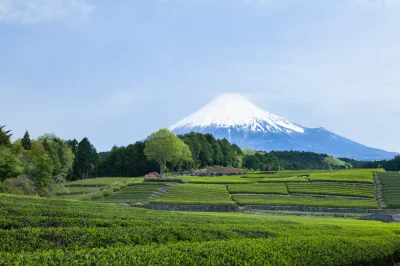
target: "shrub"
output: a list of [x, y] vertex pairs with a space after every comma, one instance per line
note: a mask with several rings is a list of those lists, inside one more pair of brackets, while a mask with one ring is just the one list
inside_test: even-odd
[[12, 194], [19, 195], [24, 195], [23, 189], [22, 191], [20, 188], [15, 187], [11, 187], [5, 184], [1, 183], [0, 184], [0, 193]]
[[100, 192], [96, 192], [92, 194], [91, 199], [93, 200], [100, 199], [104, 197], [104, 195], [102, 191], [98, 191]]
[[23, 191], [23, 194], [28, 195], [35, 195], [35, 190], [34, 183], [25, 176], [23, 175], [22, 175], [15, 178], [10, 178], [6, 179], [3, 183], [9, 187], [12, 188], [17, 188]]
[[102, 190], [102, 192], [105, 198], [106, 197], [112, 195], [114, 191], [113, 190], [112, 188], [108, 188], [110, 189], [106, 189]]

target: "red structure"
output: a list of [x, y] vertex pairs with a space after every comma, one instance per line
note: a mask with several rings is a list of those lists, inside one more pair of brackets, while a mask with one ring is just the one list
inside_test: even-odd
[[162, 178], [162, 176], [156, 172], [152, 172], [147, 174], [143, 177], [148, 178]]

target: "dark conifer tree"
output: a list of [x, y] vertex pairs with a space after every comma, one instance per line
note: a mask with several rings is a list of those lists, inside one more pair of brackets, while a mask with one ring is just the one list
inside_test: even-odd
[[11, 130], [4, 130], [5, 126], [5, 125], [1, 126], [0, 127], [0, 146], [6, 146], [11, 144], [11, 138], [12, 134], [10, 134]]
[[24, 148], [24, 149], [29, 150], [31, 149], [31, 145], [32, 146], [30, 137], [28, 131], [26, 131], [22, 139], [21, 138], [21, 143]]

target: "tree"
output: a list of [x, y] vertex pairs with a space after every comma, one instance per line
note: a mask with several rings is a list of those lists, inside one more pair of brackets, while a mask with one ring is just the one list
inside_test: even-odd
[[144, 152], [148, 159], [156, 161], [160, 167], [160, 174], [164, 177], [164, 172], [166, 168], [166, 163], [175, 160], [179, 160], [187, 156], [185, 149], [186, 144], [185, 144], [177, 137], [173, 133], [167, 129], [161, 129], [156, 132], [151, 134], [147, 139], [145, 143], [145, 147]]
[[52, 160], [53, 167], [53, 171], [52, 175], [55, 182], [59, 183], [65, 180], [68, 174], [71, 172], [74, 160], [74, 155], [71, 147], [68, 142], [60, 138], [53, 134], [46, 134], [37, 138], [43, 145], [46, 151], [49, 155]]
[[28, 176], [34, 183], [37, 190], [38, 194], [42, 196], [46, 195], [48, 187], [52, 180], [53, 167], [52, 160], [41, 143], [37, 141], [32, 141], [31, 150], [27, 153], [27, 157], [28, 161], [27, 160], [25, 171]]
[[77, 178], [84, 179], [89, 178], [90, 174], [95, 174], [95, 167], [99, 164], [101, 160], [96, 150], [89, 140], [85, 137], [79, 143], [77, 148], [76, 155], [74, 160], [73, 173], [73, 179], [79, 179]]
[[9, 130], [5, 131], [4, 129], [5, 125], [1, 126], [0, 127], [0, 146], [6, 146], [11, 144], [11, 138], [12, 134], [10, 134], [11, 130]]
[[19, 158], [18, 155], [15, 154], [12, 149], [6, 146], [0, 146], [0, 183], [6, 179], [9, 178], [16, 177], [20, 174], [23, 172], [22, 163]]
[[26, 131], [22, 139], [21, 138], [21, 143], [25, 150], [30, 150], [31, 148], [31, 141], [28, 131]]

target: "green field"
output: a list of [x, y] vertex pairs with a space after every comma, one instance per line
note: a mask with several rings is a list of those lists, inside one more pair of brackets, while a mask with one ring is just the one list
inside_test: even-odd
[[375, 191], [375, 187], [363, 186], [350, 185], [332, 184], [328, 184], [306, 183], [291, 183], [287, 185], [290, 192], [291, 193], [314, 194], [325, 195], [348, 196], [353, 197], [357, 197], [374, 198]]
[[175, 186], [170, 190], [159, 198], [152, 201], [150, 203], [173, 204], [193, 204], [216, 205], [233, 205], [234, 203], [229, 196], [228, 189], [227, 191], [226, 185], [200, 184], [185, 184]]
[[355, 200], [343, 198], [323, 198], [307, 196], [275, 196], [253, 195], [233, 195], [232, 197], [234, 201], [241, 205], [256, 205], [279, 206], [296, 206], [319, 207], [342, 208], [363, 208], [374, 209], [378, 207], [376, 201], [372, 200]]
[[400, 208], [400, 173], [394, 172], [386, 172], [384, 173], [378, 173], [377, 176], [381, 184], [382, 188], [382, 193], [383, 201], [387, 208]]
[[240, 184], [238, 185], [228, 185], [228, 190], [231, 194], [240, 193], [244, 193], [265, 194], [281, 194], [286, 195], [289, 193], [285, 184], [248, 184], [250, 185], [244, 184], [245, 185]]
[[400, 253], [400, 226], [396, 224], [386, 224], [379, 222], [332, 218], [319, 218], [270, 215], [255, 215], [236, 213], [201, 213], [152, 211], [138, 208], [120, 207], [110, 204], [61, 200], [0, 194], [0, 265], [192, 265], [392, 265], [396, 254]]
[[127, 203], [144, 202], [148, 201], [149, 197], [158, 189], [164, 186], [164, 184], [143, 183], [136, 183], [126, 187], [119, 191], [109, 196], [102, 199], [98, 200], [99, 202], [120, 203]]

